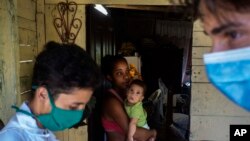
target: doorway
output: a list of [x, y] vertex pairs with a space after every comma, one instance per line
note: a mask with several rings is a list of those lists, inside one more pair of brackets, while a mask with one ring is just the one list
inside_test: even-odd
[[[164, 107], [164, 120], [160, 126], [156, 126], [153, 128], [157, 128], [159, 135], [158, 140], [188, 140], [189, 136], [189, 115], [191, 91], [190, 81], [191, 61], [191, 49], [193, 17], [187, 11], [186, 7], [180, 6], [145, 6], [111, 5], [106, 5], [109, 14], [107, 16], [103, 15], [94, 9], [94, 5], [87, 5], [87, 50], [96, 61], [100, 65], [100, 59], [107, 54], [113, 55], [118, 54], [123, 54], [122, 47], [124, 43], [132, 43], [135, 49], [130, 54], [126, 54], [126, 56], [140, 56], [141, 62], [141, 75], [147, 86], [146, 99], [152, 95], [159, 87], [159, 77], [168, 89], [167, 98]], [[177, 127], [180, 125], [174, 125], [176, 113], [186, 115], [184, 123], [186, 128], [185, 129]], [[90, 129], [89, 140], [94, 141], [96, 136], [96, 131], [93, 137]], [[155, 125], [152, 120], [151, 126]], [[100, 129], [98, 130], [101, 132], [104, 130]], [[93, 128], [97, 128], [93, 124]], [[174, 128], [180, 128], [175, 130]]]

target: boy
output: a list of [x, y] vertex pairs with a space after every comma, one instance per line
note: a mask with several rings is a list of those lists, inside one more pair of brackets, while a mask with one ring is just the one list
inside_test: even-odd
[[32, 92], [30, 99], [26, 101], [19, 107], [13, 106], [16, 110], [16, 114], [12, 116], [12, 117], [8, 123], [0, 132], [0, 140], [5, 141], [58, 141], [53, 133], [55, 131], [61, 131], [71, 127], [81, 121], [84, 111], [86, 105], [90, 99], [95, 89], [99, 86], [100, 80], [100, 74], [98, 66], [94, 61], [87, 53], [87, 52], [80, 47], [74, 44], [61, 44], [54, 42], [48, 42], [45, 46], [44, 50], [37, 56], [33, 71], [32, 86]]
[[250, 1], [248, 0], [185, 0], [186, 4], [193, 6], [195, 13], [198, 13], [198, 18], [200, 18], [203, 24], [204, 32], [211, 38], [213, 42], [212, 53], [204, 55], [204, 63], [206, 67], [207, 76], [214, 86], [219, 90], [226, 96], [235, 103], [240, 106], [249, 111], [250, 111], [250, 94], [249, 96], [250, 73], [249, 69], [250, 63], [249, 64], [250, 48]]

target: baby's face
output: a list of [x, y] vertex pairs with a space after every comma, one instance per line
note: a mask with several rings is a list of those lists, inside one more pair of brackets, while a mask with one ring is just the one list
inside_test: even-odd
[[142, 87], [134, 84], [128, 89], [127, 96], [127, 101], [131, 104], [135, 104], [142, 101], [144, 97], [144, 93], [143, 95], [144, 92]]

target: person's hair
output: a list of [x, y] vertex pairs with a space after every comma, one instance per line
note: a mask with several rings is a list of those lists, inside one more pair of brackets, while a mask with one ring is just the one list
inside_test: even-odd
[[135, 79], [131, 81], [129, 85], [130, 88], [132, 85], [137, 85], [143, 88], [143, 96], [145, 93], [147, 88], [146, 85], [142, 80], [138, 79]]
[[[218, 14], [218, 10], [221, 9], [232, 11], [235, 11], [240, 13], [249, 12], [250, 10], [250, 1], [248, 0], [204, 0], [205, 3], [209, 11], [213, 14]], [[179, 0], [180, 2], [185, 4], [185, 5], [193, 7], [194, 11], [194, 13], [197, 13], [199, 17], [199, 9], [198, 11], [199, 3], [202, 1], [200, 0]]]
[[44, 86], [50, 90], [51, 94], [55, 97], [60, 93], [65, 92], [63, 93], [68, 93], [75, 88], [90, 88], [95, 89], [99, 86], [100, 82], [100, 70], [94, 60], [87, 54], [85, 50], [78, 46], [74, 44], [61, 44], [51, 41], [46, 44], [43, 51], [37, 56], [33, 71], [32, 86]]
[[122, 62], [123, 62], [127, 63], [126, 59], [123, 57], [119, 55], [114, 55], [116, 56], [111, 55], [107, 55], [103, 57], [101, 61], [101, 69], [104, 76], [108, 76], [109, 75], [111, 76], [117, 63]]

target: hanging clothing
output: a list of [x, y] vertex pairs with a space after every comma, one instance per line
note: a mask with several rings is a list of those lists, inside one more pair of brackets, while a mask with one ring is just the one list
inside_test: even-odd
[[[42, 129], [37, 126], [37, 124], [36, 120], [32, 117], [27, 115], [20, 112], [17, 112], [10, 120], [7, 124], [0, 132], [0, 137], [1, 141], [58, 141], [53, 133], [47, 129]], [[21, 106], [20, 109], [21, 109], [30, 113], [32, 112], [25, 101]]]

